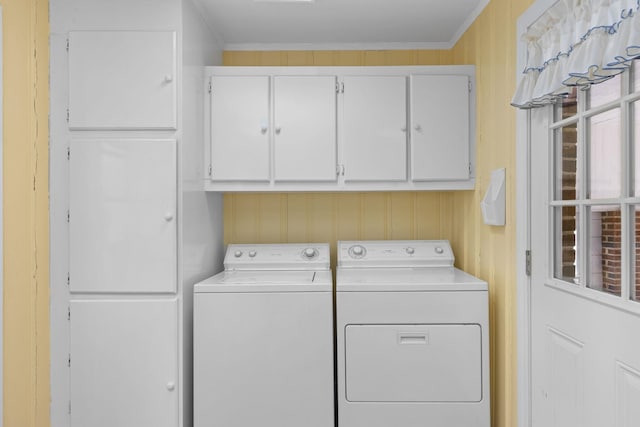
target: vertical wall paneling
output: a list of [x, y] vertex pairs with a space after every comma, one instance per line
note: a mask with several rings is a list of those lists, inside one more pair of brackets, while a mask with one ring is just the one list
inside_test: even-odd
[[3, 425], [26, 427], [47, 426], [49, 422], [49, 290], [48, 161], [48, 113], [49, 37], [48, 0], [2, 0], [2, 73], [4, 106], [12, 106], [3, 110], [2, 148], [3, 196], [3, 317]]
[[[3, 169], [2, 165], [3, 157], [3, 137], [2, 114], [3, 109], [2, 102], [2, 89], [3, 85], [2, 74], [2, 38], [3, 34], [2, 27], [2, 7], [0, 4], [0, 296], [3, 295], [4, 280], [3, 279], [3, 231], [2, 227], [3, 221]], [[0, 302], [0, 384], [4, 383], [3, 382], [3, 304]], [[0, 386], [0, 427], [2, 426], [3, 412], [3, 388]]]

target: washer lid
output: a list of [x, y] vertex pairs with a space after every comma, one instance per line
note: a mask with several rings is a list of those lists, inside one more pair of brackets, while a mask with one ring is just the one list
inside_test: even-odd
[[396, 241], [338, 241], [338, 266], [348, 268], [361, 268], [408, 267], [425, 267], [429, 266], [452, 267], [454, 262], [454, 256], [448, 240], [400, 240]]
[[254, 293], [277, 292], [332, 292], [332, 286], [331, 271], [301, 271], [297, 270], [283, 271], [230, 271], [224, 271], [195, 285], [194, 293]]
[[366, 291], [389, 292], [412, 291], [487, 291], [488, 287], [486, 282], [456, 268], [450, 267], [397, 268], [347, 268], [339, 267], [337, 271], [336, 288], [337, 292]]
[[330, 266], [329, 243], [295, 243], [293, 244], [232, 244], [228, 245], [224, 261], [225, 270], [328, 270]]

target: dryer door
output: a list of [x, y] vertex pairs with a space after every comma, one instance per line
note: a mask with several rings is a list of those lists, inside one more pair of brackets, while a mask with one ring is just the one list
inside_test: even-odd
[[346, 369], [346, 399], [352, 402], [480, 402], [482, 397], [481, 326], [476, 324], [370, 325], [347, 325], [345, 329]]

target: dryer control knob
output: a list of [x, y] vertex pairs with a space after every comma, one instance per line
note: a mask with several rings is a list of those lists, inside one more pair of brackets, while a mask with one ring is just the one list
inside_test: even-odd
[[363, 246], [359, 245], [354, 245], [349, 249], [349, 253], [351, 257], [356, 258], [361, 258], [366, 254], [366, 250]]
[[249, 257], [254, 258], [257, 254], [257, 252], [252, 250], [253, 251], [251, 251], [248, 253]]
[[412, 255], [414, 254], [415, 250], [413, 247], [407, 247], [406, 250], [407, 254]]
[[236, 252], [235, 250], [234, 256], [237, 258], [241, 257], [243, 253], [242, 251], [238, 250]]
[[437, 247], [436, 246], [435, 251], [438, 254], [442, 254], [444, 253], [444, 249], [441, 247]]
[[305, 257], [310, 259], [315, 257], [317, 255], [317, 251], [313, 248], [306, 248], [303, 252], [303, 254]]

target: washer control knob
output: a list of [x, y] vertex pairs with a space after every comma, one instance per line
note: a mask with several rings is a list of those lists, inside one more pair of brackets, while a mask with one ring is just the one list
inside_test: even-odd
[[444, 249], [441, 247], [437, 247], [436, 246], [435, 251], [438, 254], [442, 254], [444, 253]]
[[317, 255], [317, 251], [313, 248], [307, 248], [303, 251], [303, 255], [307, 258], [310, 259], [315, 257]]
[[240, 250], [236, 250], [234, 254], [235, 257], [238, 258], [242, 256], [243, 252]]
[[254, 258], [257, 254], [258, 253], [254, 250], [253, 250], [248, 253], [249, 257]]
[[412, 255], [414, 254], [415, 250], [413, 247], [407, 247], [406, 250], [407, 254]]

